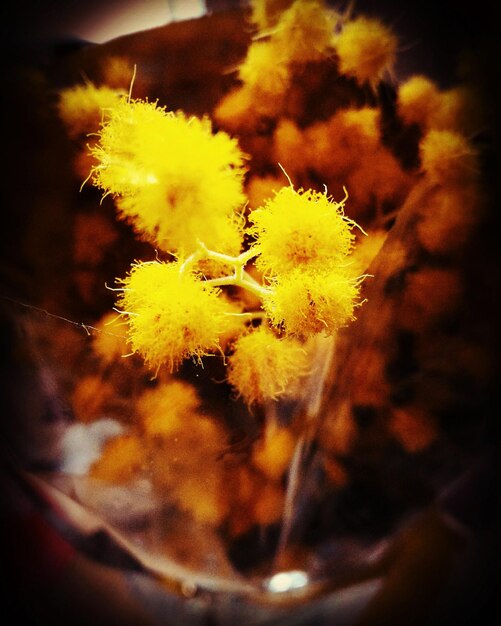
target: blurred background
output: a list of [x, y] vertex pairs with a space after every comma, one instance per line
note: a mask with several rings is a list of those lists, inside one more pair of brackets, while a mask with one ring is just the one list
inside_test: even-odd
[[[2, 4], [2, 61], [4, 72], [2, 107], [4, 151], [1, 263], [1, 296], [20, 298], [27, 303], [38, 296], [37, 285], [49, 280], [56, 284], [67, 279], [47, 257], [40, 265], [48, 275], [32, 275], [33, 269], [23, 256], [23, 245], [47, 249], [68, 246], [64, 209], [58, 214], [59, 191], [68, 203], [75, 197], [74, 182], [70, 177], [66, 142], [53, 126], [53, 120], [44, 114], [45, 99], [35, 97], [37, 74], [31, 70], [46, 69], [69, 53], [95, 44], [100, 45], [119, 37], [210, 13], [231, 9], [242, 5], [234, 0], [115, 0], [103, 1], [55, 0], [43, 2], [20, 1]], [[414, 73], [422, 73], [434, 79], [445, 89], [464, 77], [473, 78], [490, 111], [491, 125], [489, 138], [493, 156], [499, 153], [498, 115], [499, 107], [499, 36], [495, 2], [482, 0], [469, 4], [426, 0], [405, 3], [395, 0], [360, 0], [353, 3], [356, 11], [377, 16], [394, 28], [400, 37], [401, 49], [395, 71], [397, 79], [402, 80]], [[491, 581], [496, 567], [493, 547], [500, 545], [490, 524], [488, 535], [465, 556], [470, 560], [450, 591], [456, 607], [452, 618], [446, 598], [442, 615], [438, 609], [435, 624], [461, 624], [460, 617], [472, 598], [483, 598], [481, 585]], [[444, 541], [434, 520], [426, 520], [424, 525], [411, 531], [406, 564], [394, 575], [404, 578], [411, 572], [419, 585], [419, 567], [424, 567], [425, 574], [436, 565], [432, 557], [425, 568], [418, 558], [424, 544], [437, 546], [436, 557], [448, 558], [449, 537]], [[481, 525], [492, 512], [492, 498], [496, 488], [492, 466], [480, 470], [480, 478], [474, 476], [471, 487], [478, 495]], [[457, 498], [452, 494], [445, 506], [468, 519], [468, 512], [460, 509], [471, 502], [471, 493], [466, 495], [463, 488]], [[9, 329], [3, 326], [0, 349], [3, 357], [9, 352]], [[489, 267], [493, 300], [498, 296], [496, 268]], [[23, 241], [35, 206], [37, 222], [30, 225], [31, 240]], [[3, 382], [6, 387], [10, 384], [7, 375], [10, 364], [5, 360]], [[347, 8], [349, 2], [331, 2], [335, 8]], [[495, 207], [498, 189], [493, 186], [490, 192]], [[48, 214], [54, 221], [48, 229], [44, 219]], [[53, 164], [49, 156], [56, 151], [60, 155]], [[24, 398], [29, 411], [31, 390]], [[131, 620], [140, 619], [131, 607]], [[44, 540], [50, 547], [53, 537], [45, 536]], [[493, 351], [497, 350], [497, 337], [493, 337]], [[489, 624], [486, 620], [468, 623]], [[478, 576], [476, 587], [470, 583]], [[90, 580], [94, 573], [86, 571]], [[386, 613], [382, 607], [383, 624]], [[36, 204], [40, 196], [44, 203]]]

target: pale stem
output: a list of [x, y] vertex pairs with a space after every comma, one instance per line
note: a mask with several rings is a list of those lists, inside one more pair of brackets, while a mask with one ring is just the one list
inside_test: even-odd
[[182, 275], [187, 272], [190, 268], [198, 262], [198, 261], [203, 259], [205, 255], [201, 249], [197, 250], [185, 259], [180, 268], [180, 274]]
[[251, 282], [245, 278], [240, 280], [234, 275], [232, 276], [228, 276], [205, 280], [205, 284], [213, 287], [224, 286], [236, 286], [245, 289], [254, 295], [261, 299], [270, 293], [270, 290], [262, 286], [255, 282]]
[[253, 258], [259, 254], [256, 250], [251, 248], [236, 256], [229, 255], [213, 251], [206, 247], [204, 243], [199, 241], [199, 248], [186, 259], [181, 266], [180, 273], [183, 274], [199, 261], [205, 259], [214, 260], [233, 267], [234, 273], [233, 275], [204, 280], [205, 284], [213, 287], [224, 286], [238, 286], [250, 292], [261, 300], [270, 293], [270, 290], [259, 283], [244, 270], [246, 264]]

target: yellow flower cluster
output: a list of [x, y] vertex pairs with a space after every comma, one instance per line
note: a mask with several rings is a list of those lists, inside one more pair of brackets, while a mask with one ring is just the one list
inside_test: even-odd
[[233, 354], [229, 357], [227, 379], [249, 405], [271, 399], [275, 400], [287, 393], [288, 386], [306, 374], [308, 359], [306, 353], [298, 341], [288, 338], [279, 338], [265, 326], [260, 327], [242, 336], [235, 342]]
[[[214, 352], [229, 353], [228, 380], [249, 404], [277, 398], [305, 372], [307, 358], [300, 342], [319, 332], [333, 333], [352, 318], [360, 282], [350, 255], [354, 246], [353, 222], [344, 216], [344, 200], [336, 203], [326, 193], [286, 187], [245, 210], [244, 178], [246, 157], [235, 140], [222, 130], [214, 133], [209, 119], [188, 116], [146, 100], [117, 97], [115, 91], [98, 89], [90, 85], [61, 94], [59, 109], [71, 132], [76, 133], [76, 119], [86, 118], [85, 110], [100, 111], [100, 121], [86, 122], [89, 131], [96, 131], [90, 150], [92, 183], [114, 199], [119, 217], [130, 223], [138, 235], [178, 260], [135, 264], [121, 285], [117, 306], [128, 326], [128, 342], [133, 352], [141, 355], [148, 366], [156, 370], [165, 363], [173, 372], [187, 357], [197, 360]], [[245, 117], [249, 103], [258, 108], [274, 107], [288, 89], [292, 75], [301, 64], [319, 61], [332, 53], [334, 43], [343, 50], [335, 30], [344, 20], [322, 0], [255, 0], [251, 7], [256, 35], [238, 72], [243, 87], [237, 94], [237, 103]], [[315, 166], [321, 176], [332, 169], [332, 159], [357, 161], [359, 151], [374, 151], [379, 144], [379, 122], [377, 110], [368, 107], [341, 112], [321, 125], [300, 131], [292, 121], [281, 119], [271, 146], [280, 160], [301, 152], [300, 162]], [[120, 342], [105, 334], [94, 344], [102, 363], [115, 359]], [[339, 138], [348, 148], [333, 151], [333, 137]], [[252, 244], [243, 253], [244, 234]], [[263, 323], [256, 328], [250, 322], [258, 317]], [[220, 287], [235, 287], [241, 291], [221, 291]], [[254, 300], [240, 294], [245, 290]]]
[[[118, 306], [128, 318], [130, 343], [133, 351], [141, 354], [148, 365], [157, 369], [165, 362], [173, 371], [186, 358], [200, 359], [207, 354], [231, 350], [226, 379], [250, 405], [284, 395], [289, 385], [306, 373], [307, 357], [299, 341], [322, 331], [331, 335], [352, 318], [361, 279], [349, 271], [354, 240], [353, 223], [344, 216], [344, 201], [336, 203], [324, 193], [294, 189], [290, 186], [283, 188], [262, 206], [249, 214], [249, 234], [255, 240], [249, 251], [234, 257], [211, 251], [203, 245], [187, 260], [167, 263], [152, 262], [135, 265], [124, 283]], [[257, 329], [250, 325], [246, 334], [238, 302], [222, 294], [219, 287], [231, 285], [246, 289], [256, 297], [264, 315], [275, 329], [271, 330], [265, 320]], [[206, 279], [199, 269], [203, 259], [233, 267], [233, 274]], [[256, 271], [266, 274], [268, 283], [263, 286], [245, 271], [244, 266], [253, 258]], [[289, 337], [279, 338], [275, 332], [282, 329]]]
[[315, 122], [303, 128], [287, 118], [280, 118], [273, 136], [273, 156], [287, 171], [294, 178], [304, 180], [310, 172], [314, 172], [316, 178], [326, 182], [330, 189], [342, 189], [342, 185], [346, 185], [350, 193], [350, 213], [358, 220], [373, 202], [379, 207], [389, 204], [398, 204], [405, 196], [409, 189], [411, 178], [382, 140], [380, 125], [380, 109], [366, 106], [359, 108], [348, 108], [339, 110], [325, 120]]
[[[362, 16], [349, 20], [329, 8], [323, 0], [295, 0], [278, 15], [272, 2], [265, 0], [254, 0], [253, 5], [252, 19], [259, 29], [258, 36], [268, 36], [270, 51], [274, 51], [275, 63], [269, 63], [268, 72], [279, 65], [289, 72], [291, 63], [305, 63], [321, 59], [335, 51], [338, 57], [340, 73], [356, 78], [358, 83], [375, 85], [393, 65], [396, 58], [398, 40], [391, 29], [379, 20]], [[249, 54], [242, 65], [244, 72], [239, 75], [245, 83], [247, 74], [258, 75], [251, 68], [255, 68], [253, 51], [254, 43], [249, 50]], [[269, 92], [279, 94], [278, 90]], [[342, 27], [336, 32], [337, 25]]]
[[176, 503], [180, 509], [191, 514], [194, 519], [202, 523], [218, 524], [228, 512], [224, 484], [224, 466], [216, 461], [226, 444], [226, 434], [217, 421], [204, 414], [200, 408], [201, 402], [193, 386], [183, 381], [172, 379], [142, 393], [137, 400], [135, 408], [138, 422], [129, 432], [111, 440], [106, 445], [102, 455], [91, 468], [91, 474], [94, 478], [109, 482], [127, 482], [143, 475], [148, 476], [155, 490], [160, 496]]
[[135, 265], [128, 276], [123, 280], [123, 290], [118, 301], [119, 308], [128, 317], [129, 327], [129, 341], [133, 351], [140, 354], [148, 365], [156, 369], [166, 362], [173, 371], [186, 358], [200, 359], [204, 355], [220, 350], [219, 337], [234, 327], [225, 301], [219, 297], [219, 289], [211, 287], [189, 273], [180, 273], [180, 263], [149, 262]]
[[[121, 483], [147, 478], [163, 504], [202, 524], [215, 526], [225, 538], [234, 538], [258, 527], [288, 520], [287, 472], [308, 426], [320, 407], [321, 389], [338, 375], [329, 358], [332, 350], [349, 348], [352, 336], [335, 343], [332, 336], [354, 318], [366, 272], [382, 274], [402, 269], [410, 251], [388, 234], [406, 198], [416, 203], [413, 233], [422, 249], [440, 259], [440, 267], [421, 268], [408, 277], [398, 316], [405, 331], [425, 332], [450, 316], [464, 297], [464, 286], [447, 261], [461, 254], [478, 221], [480, 195], [477, 185], [478, 157], [468, 139], [480, 127], [475, 93], [463, 86], [442, 90], [425, 76], [415, 76], [396, 87], [395, 107], [388, 111], [380, 97], [365, 97], [391, 70], [399, 44], [393, 31], [378, 20], [352, 14], [351, 2], [343, 16], [330, 9], [329, 0], [250, 0], [252, 40], [236, 68], [234, 85], [224, 81], [212, 93], [221, 97], [210, 113], [222, 130], [215, 132], [209, 119], [171, 111], [153, 102], [131, 99], [111, 88], [128, 86], [131, 72], [127, 59], [107, 58], [101, 77], [109, 87], [96, 87], [91, 83], [62, 92], [57, 109], [71, 136], [91, 146], [78, 166], [105, 195], [113, 196], [119, 217], [160, 251], [155, 262], [137, 263], [118, 285], [118, 324], [106, 315], [94, 326], [92, 369], [73, 387], [72, 402], [78, 419], [89, 420], [116, 413], [127, 430], [109, 442], [89, 474], [97, 479]], [[357, 435], [352, 405], [385, 405], [391, 390], [384, 376], [385, 364], [381, 351], [368, 349], [357, 367], [368, 381], [339, 404], [335, 421], [323, 421], [318, 442], [324, 452], [326, 480], [342, 488], [350, 479], [341, 459], [355, 449]], [[226, 367], [226, 381], [249, 408], [282, 398], [295, 403], [286, 426], [281, 407], [265, 406], [261, 435], [251, 442], [233, 427], [234, 409], [217, 393], [218, 414], [210, 414], [197, 392], [213, 374], [186, 383], [171, 376], [186, 358], [196, 362], [213, 355], [212, 364]], [[74, 220], [78, 240], [73, 255], [80, 265], [105, 266], [119, 234], [86, 210]], [[436, 424], [423, 413], [405, 408], [390, 415], [387, 429], [410, 453], [425, 449], [437, 435]], [[371, 234], [365, 238], [344, 212], [346, 200], [334, 201], [346, 187], [350, 192], [349, 214]], [[119, 359], [132, 350], [158, 373], [154, 384], [148, 383], [139, 358]], [[284, 187], [278, 166], [298, 184]], [[81, 272], [80, 291], [92, 292]], [[253, 156], [248, 169], [244, 150]]]
[[478, 96], [472, 88], [463, 85], [442, 90], [428, 77], [421, 75], [413, 75], [398, 87], [397, 105], [399, 114], [404, 122], [408, 124], [418, 124], [424, 132], [432, 129], [457, 131], [469, 134], [481, 125], [481, 107]]
[[281, 107], [291, 82], [295, 66], [326, 58], [332, 51], [332, 33], [338, 18], [336, 13], [328, 8], [323, 0], [301, 0], [282, 2], [274, 0], [256, 0], [252, 5], [251, 19], [257, 28], [257, 33], [238, 69], [238, 75], [243, 84], [232, 91], [221, 101], [215, 114], [216, 118], [230, 123], [236, 114], [238, 118], [247, 118], [252, 110], [256, 114], [272, 115]]
[[147, 478], [161, 501], [170, 505], [174, 504], [198, 523], [222, 527], [234, 537], [248, 530], [253, 524], [268, 525], [280, 520], [284, 505], [284, 490], [282, 479], [288, 468], [296, 445], [296, 436], [289, 428], [279, 427], [273, 420], [266, 424], [262, 438], [250, 448], [248, 461], [244, 464], [228, 453], [228, 434], [219, 420], [204, 410], [201, 399], [191, 384], [171, 377], [140, 394], [135, 403], [136, 422], [130, 426], [127, 432], [107, 441], [101, 457], [91, 466], [90, 477], [100, 481], [123, 484], [142, 478]]
[[92, 177], [95, 185], [116, 197], [120, 216], [132, 224], [136, 231], [165, 251], [189, 254], [196, 248], [198, 240], [203, 240], [209, 247], [229, 253], [239, 253], [241, 242], [241, 221], [238, 214], [245, 201], [242, 186], [244, 171], [244, 157], [236, 141], [223, 132], [213, 134], [210, 121], [167, 111], [154, 103], [138, 100], [132, 101], [122, 100], [109, 111], [107, 122], [100, 128], [98, 145], [92, 147], [92, 153], [98, 164], [93, 168]]

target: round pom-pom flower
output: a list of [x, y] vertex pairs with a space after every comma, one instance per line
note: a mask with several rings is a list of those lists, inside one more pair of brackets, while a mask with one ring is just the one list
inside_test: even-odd
[[263, 307], [273, 325], [283, 328], [288, 334], [300, 337], [306, 337], [322, 332], [330, 336], [354, 318], [354, 311], [359, 292], [360, 279], [351, 278], [342, 270], [323, 273], [309, 273], [297, 270], [282, 276], [277, 280], [263, 300]]
[[333, 11], [329, 11], [322, 0], [296, 0], [291, 6], [282, 13], [275, 27], [271, 32], [272, 39], [288, 60], [302, 63], [318, 60], [327, 56], [331, 50], [332, 33], [337, 22], [337, 16]]
[[300, 343], [296, 340], [288, 338], [278, 338], [274, 333], [264, 326], [260, 327], [240, 337], [235, 343], [233, 354], [229, 357], [227, 379], [249, 405], [267, 400], [274, 400], [287, 393], [288, 385], [307, 373], [308, 358]]
[[154, 103], [122, 100], [109, 111], [107, 121], [100, 130], [98, 144], [91, 150], [98, 163], [92, 170], [92, 178], [95, 185], [118, 198], [118, 208], [121, 217], [131, 223], [139, 234], [152, 241], [163, 250], [188, 254], [196, 248], [198, 239], [210, 247], [229, 253], [238, 253], [241, 240], [237, 213], [246, 201], [243, 191], [244, 156], [235, 140], [222, 131], [213, 135], [210, 121], [168, 111]]
[[245, 59], [239, 67], [239, 79], [247, 86], [261, 94], [271, 96], [283, 94], [289, 86], [290, 78], [290, 71], [282, 51], [271, 41], [266, 41], [262, 42], [253, 42], [249, 48]]
[[440, 95], [438, 87], [427, 77], [420, 75], [414, 75], [399, 86], [398, 92], [397, 109], [404, 122], [408, 124], [416, 123], [427, 129], [430, 120], [437, 109], [439, 105]]
[[248, 218], [253, 225], [249, 231], [256, 237], [256, 249], [260, 254], [256, 260], [256, 266], [261, 271], [270, 273], [274, 275], [288, 273], [299, 267], [305, 267], [309, 271], [327, 271], [341, 262], [351, 250], [354, 241], [353, 222], [345, 218], [342, 203], [333, 202], [326, 194], [313, 191], [295, 190], [290, 186], [283, 188], [261, 208], [254, 210]]
[[122, 99], [125, 94], [118, 90], [105, 86], [96, 86], [88, 81], [86, 84], [61, 90], [57, 107], [59, 116], [67, 128], [69, 135], [74, 138], [97, 131], [110, 110]]
[[369, 83], [375, 85], [392, 66], [396, 58], [397, 44], [397, 38], [389, 28], [378, 20], [361, 16], [346, 24], [339, 35], [334, 39], [334, 46], [339, 59], [339, 68], [342, 73], [355, 78], [359, 84]]
[[190, 273], [180, 273], [180, 263], [147, 262], [134, 265], [130, 273], [123, 281], [123, 290], [118, 302], [119, 309], [128, 317], [129, 327], [128, 339], [133, 351], [139, 353], [150, 367], [157, 368], [165, 363], [173, 370], [186, 358], [199, 359], [203, 356], [219, 350], [219, 336], [228, 331], [228, 327], [232, 324], [231, 316], [227, 314], [227, 307], [223, 299], [219, 297], [219, 289], [210, 287]]

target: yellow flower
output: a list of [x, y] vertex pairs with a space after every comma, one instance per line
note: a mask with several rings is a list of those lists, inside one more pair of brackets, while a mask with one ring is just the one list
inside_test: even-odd
[[378, 20], [361, 16], [344, 25], [340, 34], [335, 37], [334, 44], [339, 60], [339, 66], [341, 73], [354, 77], [359, 84], [368, 83], [375, 85], [383, 76], [385, 71], [390, 69], [395, 61], [397, 48], [397, 38], [389, 28]]
[[240, 80], [248, 87], [260, 94], [265, 94], [271, 96], [281, 94], [285, 92], [289, 85], [290, 79], [290, 70], [285, 58], [280, 50], [276, 47], [272, 41], [259, 41], [252, 43], [248, 49], [246, 57], [240, 66], [238, 72]]
[[435, 83], [425, 76], [419, 75], [414, 75], [400, 85], [398, 91], [397, 109], [399, 114], [405, 123], [410, 124], [418, 124], [425, 128], [429, 126], [429, 122], [439, 105], [440, 97], [440, 93], [438, 88]]
[[190, 187], [187, 181], [186, 192], [179, 190], [179, 201], [172, 196], [173, 203], [168, 207], [165, 202], [164, 188], [144, 186], [132, 197], [119, 198], [116, 203], [119, 216], [133, 226], [138, 235], [149, 241], [162, 250], [181, 256], [187, 256], [196, 250], [200, 241], [213, 250], [234, 256], [240, 253], [243, 237], [242, 220], [236, 215], [227, 215], [208, 210], [203, 198], [197, 196], [200, 189]]
[[345, 271], [341, 270], [316, 274], [304, 272], [300, 269], [280, 277], [263, 301], [263, 306], [272, 323], [276, 326], [283, 327], [286, 333], [300, 337], [306, 337], [321, 332], [331, 335], [354, 318], [354, 310], [359, 292], [359, 279], [350, 278]]
[[98, 130], [101, 124], [106, 118], [109, 112], [121, 99], [125, 95], [122, 91], [105, 86], [98, 87], [88, 81], [86, 84], [77, 86], [62, 90], [59, 94], [59, 99], [57, 106], [59, 116], [67, 128], [69, 135], [75, 138]]
[[192, 357], [199, 360], [208, 353], [220, 350], [219, 336], [227, 331], [232, 322], [231, 316], [227, 315], [227, 307], [223, 299], [219, 297], [219, 289], [213, 288], [198, 280], [191, 274], [180, 274], [179, 263], [148, 262], [135, 265], [128, 276], [123, 280], [123, 291], [117, 304], [128, 318], [129, 326], [129, 342], [134, 352], [138, 352], [151, 367], [156, 368], [165, 363], [173, 370], [186, 358]]
[[120, 216], [130, 222], [137, 232], [164, 250], [188, 254], [196, 248], [198, 240], [227, 253], [238, 253], [241, 241], [240, 225], [237, 213], [246, 201], [243, 191], [244, 157], [236, 141], [223, 132], [213, 134], [209, 120], [186, 116], [181, 112], [169, 112], [152, 102], [123, 100], [109, 112], [109, 118], [100, 131], [98, 144], [91, 150], [98, 163], [92, 170], [93, 183], [106, 192], [119, 197], [118, 205]]
[[281, 339], [263, 325], [236, 340], [234, 348], [234, 353], [229, 357], [227, 379], [230, 384], [235, 387], [239, 394], [249, 405], [271, 399], [275, 401], [279, 396], [286, 395], [288, 386], [306, 373], [307, 365], [307, 356], [298, 341], [289, 338]]
[[341, 263], [352, 248], [354, 237], [352, 231], [353, 223], [344, 217], [343, 204], [334, 202], [325, 194], [309, 190], [296, 191], [291, 187], [284, 187], [260, 209], [253, 210], [249, 218], [253, 225], [251, 232], [256, 238], [260, 255], [255, 262], [259, 270], [273, 274], [284, 274], [301, 266], [311, 271], [328, 271], [337, 264]]
[[300, 62], [304, 63], [321, 59], [330, 54], [332, 34], [337, 22], [336, 14], [326, 8], [325, 3], [321, 0], [296, 0], [291, 6], [282, 13], [276, 25], [271, 32], [272, 40], [288, 61]]

